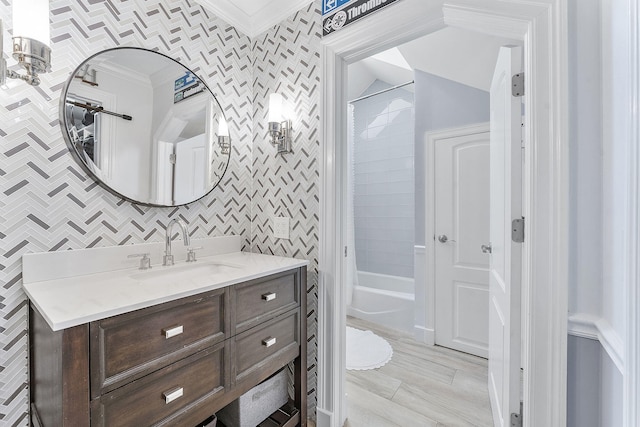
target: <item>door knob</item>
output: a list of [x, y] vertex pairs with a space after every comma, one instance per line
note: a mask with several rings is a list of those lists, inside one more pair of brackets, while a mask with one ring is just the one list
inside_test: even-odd
[[488, 253], [488, 254], [492, 253], [492, 248], [491, 244], [487, 245], [481, 245], [481, 249], [483, 253]]
[[447, 236], [443, 234], [438, 236], [438, 241], [442, 243], [447, 243], [449, 240]]

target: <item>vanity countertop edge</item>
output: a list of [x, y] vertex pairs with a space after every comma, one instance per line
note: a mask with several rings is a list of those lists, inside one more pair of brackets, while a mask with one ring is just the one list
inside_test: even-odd
[[57, 331], [140, 309], [222, 288], [265, 276], [306, 266], [310, 263], [306, 260], [246, 252], [234, 252], [224, 254], [202, 257], [194, 263], [177, 262], [173, 267], [154, 266], [151, 270], [155, 273], [164, 269], [170, 274], [172, 270], [209, 265], [230, 266], [221, 272], [213, 275], [187, 275], [187, 277], [178, 277], [173, 281], [137, 280], [135, 276], [146, 274], [136, 268], [131, 268], [28, 283], [23, 283], [23, 289], [36, 309], [40, 312], [53, 331]]

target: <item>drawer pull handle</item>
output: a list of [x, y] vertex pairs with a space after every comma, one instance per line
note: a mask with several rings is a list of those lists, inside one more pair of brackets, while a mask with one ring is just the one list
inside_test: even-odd
[[183, 329], [183, 324], [178, 326], [166, 329], [163, 329], [162, 332], [165, 336], [165, 340], [181, 334], [184, 332]]
[[165, 404], [168, 404], [184, 395], [182, 386], [177, 388], [169, 391], [163, 392], [163, 396], [165, 400]]
[[271, 337], [262, 341], [262, 343], [266, 348], [270, 347], [275, 344], [276, 344], [276, 339], [275, 337]]
[[264, 294], [263, 293], [262, 298], [263, 300], [268, 302], [276, 299], [276, 294], [275, 292], [272, 292]]

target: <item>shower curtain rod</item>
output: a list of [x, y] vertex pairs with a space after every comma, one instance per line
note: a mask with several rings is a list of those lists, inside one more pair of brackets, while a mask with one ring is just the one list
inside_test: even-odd
[[379, 91], [371, 94], [365, 95], [361, 97], [348, 101], [348, 103], [352, 103], [366, 99], [395, 89], [401, 88], [403, 87], [414, 83], [414, 80], [411, 80], [411, 81], [385, 89]]

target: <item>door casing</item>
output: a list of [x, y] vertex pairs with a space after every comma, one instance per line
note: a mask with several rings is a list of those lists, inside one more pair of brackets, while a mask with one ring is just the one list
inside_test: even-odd
[[346, 104], [347, 65], [370, 55], [437, 30], [447, 25], [496, 36], [521, 40], [524, 46], [525, 104], [526, 117], [524, 134], [525, 148], [523, 210], [526, 221], [523, 255], [523, 325], [524, 403], [523, 424], [527, 426], [548, 425], [566, 425], [566, 388], [568, 269], [568, 189], [567, 36], [567, 0], [451, 0], [444, 3], [419, 0], [403, 0], [324, 38], [321, 54], [322, 66], [320, 181], [320, 220], [318, 352], [318, 391], [317, 422], [319, 427], [341, 426], [346, 418], [345, 389], [344, 385], [346, 310], [343, 278], [346, 270], [343, 256], [346, 200]]

